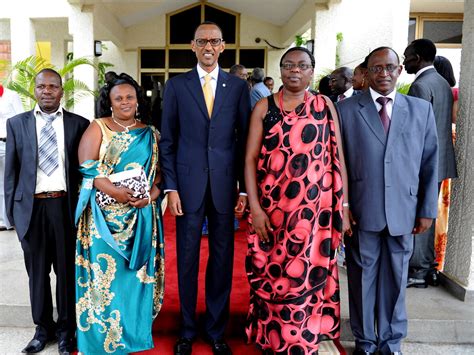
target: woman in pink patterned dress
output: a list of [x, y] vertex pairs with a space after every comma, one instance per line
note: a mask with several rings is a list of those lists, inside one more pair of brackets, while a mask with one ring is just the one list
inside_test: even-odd
[[309, 93], [307, 89], [311, 81], [315, 62], [311, 53], [306, 48], [297, 47], [287, 50], [280, 62], [283, 90], [259, 101], [252, 114], [247, 147], [245, 179], [251, 212], [249, 217], [248, 248], [246, 268], [250, 286], [250, 306], [247, 321], [246, 330], [249, 342], [255, 342], [264, 354], [317, 354], [320, 340], [338, 338], [340, 321], [338, 275], [335, 255], [343, 232], [349, 229], [347, 194], [343, 192], [347, 183], [337, 118], [333, 105], [326, 97]]

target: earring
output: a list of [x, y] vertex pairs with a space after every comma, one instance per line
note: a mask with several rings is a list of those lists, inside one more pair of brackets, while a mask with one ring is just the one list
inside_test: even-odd
[[139, 117], [139, 113], [138, 108], [139, 110], [139, 105], [137, 102], [135, 114], [135, 118], [138, 118]]
[[361, 86], [364, 87], [365, 82], [365, 78], [362, 78], [362, 81]]
[[112, 107], [110, 107], [111, 113], [112, 120], [114, 117], [114, 115]]

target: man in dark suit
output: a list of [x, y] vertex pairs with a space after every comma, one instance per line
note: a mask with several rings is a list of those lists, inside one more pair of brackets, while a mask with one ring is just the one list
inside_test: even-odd
[[396, 93], [396, 82], [402, 69], [396, 52], [387, 47], [381, 47], [370, 52], [368, 60], [369, 91], [338, 103], [349, 183], [350, 211], [353, 217], [352, 236], [346, 236], [345, 242], [349, 292], [350, 320], [352, 331], [356, 341], [356, 355], [381, 354], [400, 354], [401, 341], [407, 334], [407, 318], [405, 306], [405, 299], [408, 265], [413, 246], [413, 234], [418, 234], [428, 229], [437, 213], [437, 141], [435, 121], [431, 105], [425, 101]]
[[[450, 87], [446, 80], [436, 71], [433, 65], [436, 54], [436, 48], [433, 42], [427, 39], [417, 39], [408, 46], [404, 53], [404, 65], [407, 73], [417, 75], [409, 90], [408, 95], [424, 99], [432, 104], [436, 122], [439, 148], [438, 193], [440, 188], [441, 182], [445, 179], [457, 177], [456, 165], [452, 137], [452, 117], [453, 95]], [[414, 251], [410, 261], [408, 277], [408, 287], [426, 288], [428, 284], [438, 286], [438, 276], [436, 268], [434, 247], [435, 239], [435, 222], [426, 233], [418, 235], [414, 240]]]
[[181, 335], [175, 346], [175, 354], [191, 354], [192, 343], [198, 332], [195, 312], [196, 308], [201, 229], [205, 214], [208, 218], [209, 242], [209, 255], [206, 273], [206, 305], [205, 332], [215, 354], [227, 354], [232, 353], [223, 338], [229, 311], [229, 299], [232, 280], [234, 238], [233, 233], [234, 210], [238, 216], [243, 214], [247, 201], [246, 195], [241, 194], [234, 209], [238, 179], [240, 192], [244, 192], [243, 160], [250, 108], [249, 91], [244, 81], [219, 69], [217, 60], [224, 47], [221, 30], [215, 23], [205, 22], [196, 29], [191, 45], [199, 64], [189, 72], [170, 79], [165, 86], [160, 152], [164, 189], [168, 196], [168, 204], [171, 214], [176, 217], [178, 277], [181, 312]]
[[362, 92], [359, 90], [354, 90], [352, 86], [352, 82], [353, 72], [350, 68], [346, 67], [341, 67], [334, 70], [330, 75], [329, 85], [331, 90], [332, 94], [329, 98], [334, 102], [338, 102], [350, 97], [360, 94]]
[[[24, 254], [25, 264], [29, 279], [30, 298], [33, 320], [36, 325], [35, 336], [21, 352], [28, 353], [40, 352], [48, 342], [57, 338], [59, 354], [68, 354], [74, 350], [75, 318], [75, 282], [74, 267], [76, 234], [73, 222], [73, 217], [77, 201], [79, 178], [77, 149], [80, 139], [90, 122], [84, 118], [66, 111], [59, 105], [63, 93], [61, 77], [57, 72], [51, 69], [44, 69], [35, 77], [35, 96], [38, 103], [33, 110], [10, 118], [7, 122], [7, 130], [5, 188], [5, 195], [7, 214], [10, 223], [15, 226]], [[58, 318], [56, 323], [53, 319], [53, 309], [50, 280], [51, 264], [56, 274], [57, 280], [56, 294]]]

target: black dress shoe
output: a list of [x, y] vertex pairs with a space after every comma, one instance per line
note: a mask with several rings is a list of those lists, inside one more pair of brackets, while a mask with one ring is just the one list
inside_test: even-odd
[[376, 352], [372, 352], [368, 351], [358, 348], [356, 348], [352, 354], [355, 355], [374, 355], [375, 353]]
[[182, 337], [180, 338], [179, 338], [175, 344], [174, 349], [174, 354], [177, 355], [190, 355], [192, 352], [192, 339]]
[[217, 339], [219, 340], [212, 340], [211, 343], [212, 350], [214, 355], [230, 355], [233, 353], [232, 352], [228, 344], [222, 339]]
[[424, 279], [412, 278], [408, 278], [407, 285], [406, 287], [408, 288], [412, 287], [419, 288], [427, 288], [428, 286], [425, 280]]
[[435, 271], [429, 272], [426, 277], [425, 280], [428, 285], [433, 286], [435, 287], [439, 285], [439, 273], [436, 269]]
[[63, 339], [58, 342], [58, 351], [60, 355], [70, 355], [75, 349], [75, 341], [72, 339]]
[[45, 348], [46, 344], [52, 340], [54, 339], [51, 339], [41, 340], [34, 338], [33, 338], [21, 352], [24, 353], [36, 353], [40, 352]]

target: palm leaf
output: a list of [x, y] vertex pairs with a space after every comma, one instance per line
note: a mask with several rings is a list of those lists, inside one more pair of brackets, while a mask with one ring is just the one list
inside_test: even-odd
[[90, 65], [97, 69], [97, 67], [92, 60], [89, 59], [84, 57], [80, 57], [82, 58], [73, 59], [67, 62], [64, 67], [58, 70], [59, 74], [63, 77], [65, 77], [68, 75], [73, 73], [74, 68], [81, 65]]

